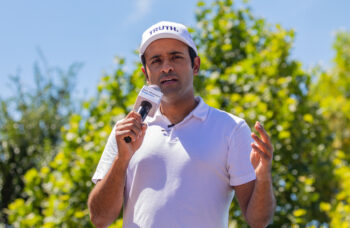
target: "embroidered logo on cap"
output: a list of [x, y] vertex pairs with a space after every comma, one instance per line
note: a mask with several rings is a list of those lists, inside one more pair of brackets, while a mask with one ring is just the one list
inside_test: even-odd
[[155, 28], [150, 31], [150, 35], [151, 35], [159, 31], [161, 31], [165, 30], [179, 32], [179, 30], [174, 26], [162, 25], [164, 26], [160, 26]]

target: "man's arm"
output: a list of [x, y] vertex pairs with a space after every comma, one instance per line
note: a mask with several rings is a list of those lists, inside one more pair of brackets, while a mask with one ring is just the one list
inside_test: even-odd
[[265, 227], [271, 222], [274, 212], [276, 203], [274, 197], [271, 183], [265, 182], [260, 183], [256, 180], [234, 187], [235, 193], [241, 209], [246, 220], [249, 225], [254, 228]]
[[112, 223], [118, 216], [121, 210], [123, 202], [123, 198], [125, 183], [125, 176], [128, 163], [127, 161], [122, 161], [121, 159], [117, 158], [113, 163], [111, 168], [104, 179], [98, 181], [96, 185], [91, 192], [89, 196], [88, 204], [90, 212], [90, 218], [93, 224], [98, 228], [102, 227], [106, 227]]
[[[117, 141], [118, 151], [118, 155], [114, 161], [110, 169], [104, 178], [98, 182], [89, 195], [88, 204], [90, 212], [90, 217], [93, 224], [97, 227], [106, 227], [112, 223], [118, 216], [122, 208], [125, 184], [126, 172], [129, 162], [136, 150], [141, 146], [146, 130], [146, 125], [142, 125], [140, 115], [135, 112], [130, 112], [123, 121], [119, 122], [116, 126], [116, 135], [115, 140]], [[130, 143], [126, 143], [123, 139], [127, 136], [131, 137], [132, 141]]]
[[235, 191], [239, 204], [247, 222], [251, 227], [255, 228], [266, 227], [271, 222], [276, 206], [276, 202], [273, 191], [271, 172], [272, 159], [273, 155], [273, 149], [268, 135], [265, 131], [260, 123], [256, 123], [255, 128], [261, 134], [261, 139], [252, 132], [252, 138], [256, 141], [252, 145], [251, 162], [255, 170], [256, 176], [256, 180], [249, 182], [245, 184], [233, 187]]

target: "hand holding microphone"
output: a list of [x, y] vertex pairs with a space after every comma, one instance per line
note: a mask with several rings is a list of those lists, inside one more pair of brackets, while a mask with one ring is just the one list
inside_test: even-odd
[[155, 85], [149, 86], [144, 86], [141, 90], [137, 98], [132, 112], [131, 112], [121, 121], [117, 123], [116, 128], [116, 138], [119, 150], [123, 150], [127, 149], [131, 153], [127, 157], [131, 158], [133, 152], [139, 148], [142, 143], [146, 128], [146, 125], [142, 123], [147, 116], [153, 117], [160, 104], [161, 100], [163, 94], [161, 93], [159, 87]]
[[[142, 123], [148, 115], [152, 117], [153, 117], [160, 104], [161, 99], [163, 94], [161, 93], [160, 88], [156, 85], [151, 85], [149, 86], [144, 86], [141, 90], [137, 98], [136, 102], [134, 106], [134, 111], [138, 110], [137, 111], [141, 116], [141, 117]], [[124, 138], [124, 139], [126, 143], [130, 143], [131, 141], [130, 135]]]

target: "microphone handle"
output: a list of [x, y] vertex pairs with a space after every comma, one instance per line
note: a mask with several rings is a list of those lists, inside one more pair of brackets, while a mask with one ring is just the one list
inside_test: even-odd
[[[138, 112], [141, 116], [142, 122], [143, 122], [150, 110], [152, 106], [148, 101], [143, 101], [140, 107], [139, 108]], [[131, 138], [132, 137], [128, 136], [124, 138], [124, 140], [126, 143], [130, 143], [131, 142]]]
[[131, 141], [131, 137], [130, 136], [126, 136], [124, 139], [124, 140], [126, 143], [130, 143]]

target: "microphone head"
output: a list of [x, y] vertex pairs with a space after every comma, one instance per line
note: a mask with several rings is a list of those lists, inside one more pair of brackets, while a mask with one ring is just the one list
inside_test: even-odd
[[[141, 89], [134, 105], [134, 109], [133, 110], [138, 112], [141, 106], [142, 107], [149, 109], [148, 116], [153, 117], [161, 102], [161, 101], [163, 94], [160, 89], [157, 85], [148, 85], [150, 86], [145, 86]], [[145, 106], [145, 102], [143, 101], [147, 101], [148, 105]]]

